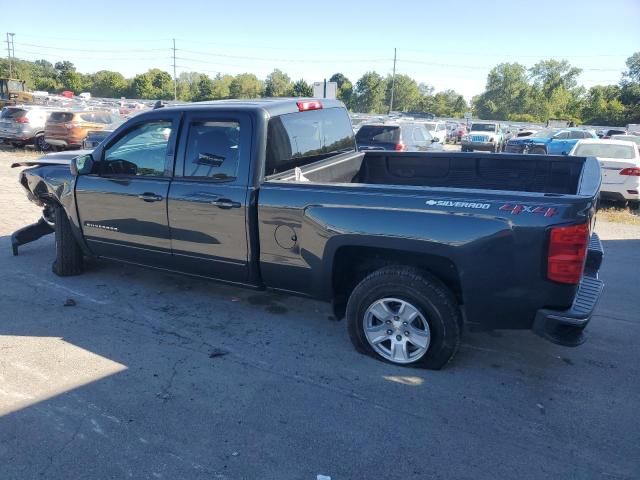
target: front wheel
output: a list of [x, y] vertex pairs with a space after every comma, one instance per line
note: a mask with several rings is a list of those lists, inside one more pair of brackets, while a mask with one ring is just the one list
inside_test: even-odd
[[34, 144], [36, 150], [42, 152], [47, 152], [51, 150], [51, 145], [48, 144], [45, 139], [44, 135], [39, 135], [35, 137]]
[[357, 350], [381, 360], [400, 365], [420, 366], [431, 369], [441, 369], [455, 356], [461, 337], [461, 317], [455, 297], [438, 279], [427, 273], [411, 267], [399, 266], [389, 266], [373, 272], [358, 284], [350, 296], [347, 306], [347, 319], [350, 338]]
[[57, 276], [69, 276], [81, 274], [83, 270], [83, 255], [80, 246], [73, 235], [70, 222], [64, 209], [60, 206], [54, 206], [54, 213], [56, 257], [51, 269]]

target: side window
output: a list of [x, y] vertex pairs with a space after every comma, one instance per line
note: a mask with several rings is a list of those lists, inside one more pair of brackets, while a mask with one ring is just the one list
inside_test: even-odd
[[563, 131], [565, 132], [561, 132], [554, 136], [554, 139], [562, 140], [570, 138], [569, 137], [569, 132], [567, 131]]
[[190, 124], [183, 175], [187, 177], [204, 177], [219, 180], [231, 180], [236, 178], [240, 151], [240, 124], [236, 122], [210, 121], [196, 121]]
[[582, 131], [575, 131], [575, 130], [569, 132], [569, 138], [572, 139], [581, 139], [586, 137]]
[[105, 150], [102, 170], [102, 174], [117, 175], [156, 176], [163, 176], [165, 172], [168, 142], [170, 137], [172, 124], [168, 121], [154, 121], [138, 125], [127, 132], [113, 144]]

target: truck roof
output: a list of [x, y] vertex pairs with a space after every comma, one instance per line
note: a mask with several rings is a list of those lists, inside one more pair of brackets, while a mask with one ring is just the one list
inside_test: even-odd
[[323, 108], [345, 108], [343, 103], [337, 100], [318, 98], [258, 98], [254, 99], [238, 99], [220, 100], [168, 105], [163, 108], [174, 110], [205, 110], [214, 109], [227, 110], [231, 109], [250, 110], [260, 110], [265, 112], [272, 116], [285, 114], [299, 112], [298, 102], [318, 101], [322, 104]]

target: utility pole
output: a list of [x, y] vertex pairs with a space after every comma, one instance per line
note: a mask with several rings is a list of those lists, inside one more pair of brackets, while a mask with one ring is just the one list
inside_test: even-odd
[[6, 34], [7, 51], [8, 53], [9, 74], [9, 78], [13, 77], [12, 76], [12, 71], [11, 50], [11, 44], [9, 39], [10, 35], [14, 35], [8, 32]]
[[177, 101], [177, 86], [176, 65], [176, 46], [175, 37], [173, 40], [173, 62], [174, 92], [174, 101]]
[[397, 50], [398, 49], [394, 48], [394, 54], [393, 69], [392, 82], [390, 99], [389, 114], [391, 113], [393, 109], [394, 95], [395, 84], [396, 62], [396, 58]]
[[15, 50], [14, 39], [15, 33], [9, 33], [9, 34], [11, 37], [11, 42], [12, 56], [14, 60], [15, 58]]

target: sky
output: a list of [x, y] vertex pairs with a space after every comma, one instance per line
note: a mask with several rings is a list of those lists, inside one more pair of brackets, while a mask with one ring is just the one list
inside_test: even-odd
[[43, 58], [53, 62], [65, 59], [72, 61], [80, 72], [89, 73], [104, 69], [119, 71], [129, 78], [156, 66], [173, 74], [173, 38], [176, 42], [177, 72], [198, 71], [214, 76], [217, 72], [233, 74], [251, 72], [263, 79], [275, 68], [281, 69], [294, 80], [321, 81], [337, 72], [343, 73], [354, 83], [366, 71], [375, 71], [384, 75], [392, 73], [394, 47], [397, 51], [396, 72], [433, 86], [436, 90], [453, 89], [469, 98], [483, 91], [489, 70], [501, 62], [517, 62], [530, 66], [543, 59], [565, 59], [584, 70], [579, 81], [587, 88], [594, 85], [618, 83], [628, 57], [640, 49], [640, 0], [539, 0], [524, 2], [497, 0], [482, 2], [468, 0], [428, 2], [423, 0], [347, 2], [321, 2], [241, 0], [235, 2], [144, 0], [115, 0], [99, 3], [70, 0], [53, 4], [49, 1], [21, 0], [20, 11], [34, 13], [0, 18], [0, 33], [4, 41], [6, 32], [14, 33], [15, 57], [31, 60]]

